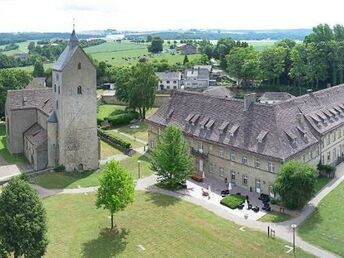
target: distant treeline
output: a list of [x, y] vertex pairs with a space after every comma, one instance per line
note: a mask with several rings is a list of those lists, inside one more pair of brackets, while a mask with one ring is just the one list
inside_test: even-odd
[[280, 40], [285, 38], [289, 38], [295, 40], [303, 40], [305, 36], [311, 33], [313, 31], [310, 29], [294, 29], [290, 30], [282, 30], [260, 31], [235, 31], [231, 32], [213, 31], [206, 31], [194, 30], [179, 32], [168, 32], [146, 33], [132, 35], [130, 34], [126, 35], [128, 39], [135, 40], [145, 39], [149, 34], [153, 37], [160, 37], [166, 40], [177, 39], [199, 39], [214, 40], [218, 40], [222, 38], [231, 38], [237, 40], [262, 40], [267, 39], [276, 40]]
[[[28, 40], [32, 40], [45, 41], [53, 39], [65, 39], [65, 40], [69, 39], [70, 35], [70, 33], [38, 33], [35, 32], [31, 33], [0, 33], [0, 45], [7, 45], [7, 44], [23, 42]], [[79, 34], [78, 37], [80, 39], [88, 39], [97, 37], [96, 35], [88, 34]]]

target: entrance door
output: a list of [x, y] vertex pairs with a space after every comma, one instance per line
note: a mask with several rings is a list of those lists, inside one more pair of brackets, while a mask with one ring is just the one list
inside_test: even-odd
[[235, 181], [236, 177], [236, 175], [234, 171], [232, 171], [231, 174], [231, 183], [232, 185], [236, 185]]
[[261, 187], [260, 180], [258, 179], [256, 179], [256, 191], [257, 193], [261, 193]]
[[202, 172], [203, 172], [203, 161], [201, 158], [199, 161], [199, 171]]

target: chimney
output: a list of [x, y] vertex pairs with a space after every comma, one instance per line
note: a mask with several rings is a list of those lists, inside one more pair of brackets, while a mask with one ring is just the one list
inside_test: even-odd
[[297, 117], [298, 123], [299, 121], [302, 125], [304, 122], [304, 115], [300, 112], [298, 114], [297, 112]]
[[256, 102], [256, 95], [255, 93], [251, 93], [249, 94], [245, 94], [244, 99], [244, 111], [247, 111], [249, 108], [251, 104]]

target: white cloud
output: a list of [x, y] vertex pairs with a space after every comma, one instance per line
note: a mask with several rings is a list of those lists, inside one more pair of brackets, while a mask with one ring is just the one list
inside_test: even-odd
[[343, 2], [336, 0], [318, 1], [311, 2], [296, 0], [283, 1], [279, 0], [252, 0], [240, 1], [218, 0], [211, 1], [189, 0], [154, 0], [54, 0], [0, 0], [0, 31], [71, 31], [72, 19], [76, 18], [77, 30], [103, 29], [108, 28], [146, 30], [189, 28], [253, 29], [286, 28], [308, 28], [321, 23], [328, 23], [332, 25], [339, 23], [344, 23], [342, 16]]

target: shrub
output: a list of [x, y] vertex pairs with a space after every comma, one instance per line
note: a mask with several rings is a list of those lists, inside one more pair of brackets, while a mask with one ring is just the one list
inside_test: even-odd
[[97, 118], [97, 125], [101, 125], [104, 121], [105, 120], [101, 118]]
[[232, 209], [238, 208], [237, 207], [245, 202], [245, 198], [244, 196], [233, 194], [235, 195], [230, 195], [224, 198], [220, 201], [221, 204]]
[[98, 129], [98, 134], [100, 138], [112, 146], [117, 147], [119, 147], [118, 146], [127, 150], [131, 149], [132, 148], [131, 143], [129, 143], [112, 135], [101, 129]]
[[58, 165], [60, 166], [56, 166], [54, 169], [55, 172], [61, 172], [65, 171], [65, 166], [63, 165]]
[[325, 165], [319, 164], [318, 166], [318, 170], [319, 170], [321, 174], [325, 174], [329, 176], [334, 174], [335, 173], [336, 167], [335, 167], [331, 165]]
[[116, 126], [129, 124], [132, 120], [137, 119], [139, 118], [139, 114], [136, 112], [127, 112], [129, 113], [125, 113], [113, 115], [107, 118], [107, 119], [111, 125], [112, 126]]

